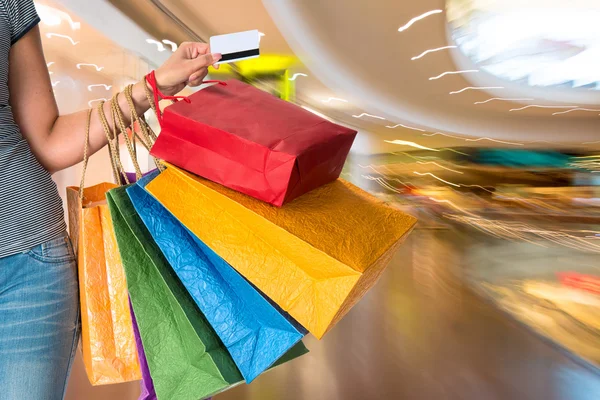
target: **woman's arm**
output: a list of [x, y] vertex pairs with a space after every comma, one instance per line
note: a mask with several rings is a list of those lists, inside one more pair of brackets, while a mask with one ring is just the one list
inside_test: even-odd
[[[86, 111], [60, 116], [52, 88], [41, 43], [39, 28], [34, 27], [11, 47], [9, 58], [9, 80], [10, 102], [16, 122], [38, 160], [49, 172], [55, 172], [76, 164], [82, 160], [85, 137]], [[175, 95], [187, 85], [196, 86], [200, 84], [207, 73], [207, 68], [220, 59], [220, 54], [210, 54], [208, 45], [199, 43], [183, 43], [165, 64], [156, 71], [156, 77], [159, 88], [167, 95]], [[93, 112], [90, 129], [89, 154], [95, 153], [108, 143], [97, 112]], [[133, 90], [133, 98], [137, 113], [142, 115], [149, 107], [144, 88], [145, 80], [134, 85]], [[119, 104], [128, 125], [130, 112], [125, 96], [119, 95]], [[108, 102], [104, 107], [107, 118], [112, 125]]]

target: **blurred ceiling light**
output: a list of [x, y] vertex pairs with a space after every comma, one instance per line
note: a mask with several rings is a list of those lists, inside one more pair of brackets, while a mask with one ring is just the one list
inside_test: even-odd
[[88, 85], [88, 91], [92, 91], [92, 88], [97, 87], [103, 87], [107, 90], [110, 90], [112, 87], [112, 85], [100, 84], [91, 84], [93, 85]]
[[77, 69], [81, 69], [82, 66], [87, 66], [94, 67], [98, 72], [104, 69], [104, 67], [101, 67], [96, 64], [88, 63], [79, 63], [77, 64], [76, 65]]
[[308, 75], [303, 73], [295, 73], [290, 79], [289, 77], [289, 81], [294, 81], [300, 76], [304, 77], [308, 77]]
[[66, 39], [70, 41], [73, 46], [78, 44], [80, 42], [78, 41], [74, 41], [70, 36], [56, 33], [47, 33], [46, 36], [48, 38], [57, 37]]
[[555, 115], [566, 114], [575, 111], [597, 112], [600, 112], [600, 109], [595, 109], [579, 108], [576, 108], [572, 109], [565, 111], [556, 112], [552, 114], [553, 116]]
[[333, 120], [329, 117], [311, 108], [305, 106], [301, 106], [301, 108], [305, 109], [305, 110], [314, 114], [329, 121], [331, 121]]
[[546, 1], [489, 0], [483, 1], [454, 2], [461, 12], [449, 13], [449, 29], [461, 52], [483, 70], [498, 77], [533, 87], [546, 86], [560, 87], [561, 90], [585, 87], [591, 90], [600, 90], [600, 72], [597, 67], [600, 62], [600, 42], [598, 38], [598, 21], [600, 17], [600, 2], [593, 0], [563, 1], [558, 0]]
[[391, 141], [385, 140], [386, 143], [401, 145], [412, 147], [425, 150], [435, 151], [437, 152], [441, 150], [426, 147], [413, 142], [401, 140], [393, 140]]
[[487, 100], [483, 101], [479, 101], [474, 103], [476, 105], [481, 104], [485, 104], [489, 102], [496, 101], [514, 101], [512, 102], [521, 101], [532, 101], [535, 99], [529, 98], [500, 98], [494, 97], [496, 98], [491, 98]]
[[156, 40], [152, 39], [146, 39], [146, 42], [150, 44], [154, 44], [157, 46], [157, 50], [160, 52], [162, 52], [166, 50], [164, 44]]
[[348, 101], [344, 99], [334, 97], [330, 97], [327, 99], [322, 100], [322, 102], [327, 103], [331, 103], [329, 102], [336, 101], [341, 102], [348, 103]]
[[454, 49], [458, 47], [453, 45], [452, 45], [450, 46], [446, 46], [430, 49], [429, 49], [425, 51], [419, 55], [411, 58], [413, 61], [421, 58], [428, 54], [444, 50], [449, 49]]
[[420, 173], [416, 171], [413, 171], [414, 174], [421, 176], [429, 176], [433, 177], [433, 178], [445, 183], [456, 187], [460, 187], [460, 184], [453, 183], [445, 180], [439, 177], [432, 173], [426, 172], [428, 173]]
[[49, 67], [53, 65], [54, 64], [56, 63], [54, 62], [48, 62], [47, 65], [47, 67]]
[[393, 129], [398, 128], [396, 127], [401, 127], [412, 130], [420, 131], [425, 132], [425, 130], [423, 129], [412, 127], [405, 125], [401, 124], [397, 124], [393, 126], [386, 126], [386, 128]]
[[45, 24], [51, 26], [56, 26], [61, 24], [62, 20], [66, 20], [69, 24], [72, 30], [80, 29], [82, 23], [78, 22], [74, 22], [69, 14], [52, 7], [36, 3], [36, 9], [41, 21]]
[[365, 117], [369, 117], [382, 120], [386, 120], [384, 119], [386, 118], [378, 116], [369, 114], [367, 113], [362, 113], [359, 115], [352, 115], [352, 117], [360, 119], [360, 118]]
[[430, 77], [429, 80], [436, 80], [448, 75], [452, 75], [470, 73], [475, 73], [480, 71], [478, 70], [474, 69], [476, 70], [470, 70], [452, 71], [448, 71], [443, 73], [439, 75], [434, 77]]
[[508, 111], [520, 111], [531, 108], [538, 108], [551, 109], [570, 108], [577, 108], [577, 106], [569, 106], [571, 105], [565, 106], [557, 106], [537, 105], [528, 105], [523, 107], [511, 109]]
[[170, 46], [171, 47], [171, 51], [174, 52], [177, 50], [178, 46], [176, 43], [167, 39], [163, 39], [162, 42], [163, 43]]
[[398, 29], [398, 32], [402, 32], [406, 30], [412, 26], [415, 23], [428, 17], [432, 15], [443, 13], [443, 10], [439, 9], [435, 9], [424, 13], [411, 19], [409, 22], [402, 26]]
[[100, 98], [96, 99], [93, 99], [89, 101], [88, 100], [88, 105], [91, 109], [93, 103], [95, 102], [104, 101], [108, 101], [108, 99], [104, 98]]
[[54, 81], [56, 82], [51, 82], [52, 86], [52, 87], [56, 87], [60, 82], [61, 81]]
[[504, 87], [466, 87], [462, 89], [457, 91], [453, 91], [448, 94], [452, 94], [451, 95], [463, 93], [463, 92], [471, 90], [489, 90], [500, 89], [504, 89]]

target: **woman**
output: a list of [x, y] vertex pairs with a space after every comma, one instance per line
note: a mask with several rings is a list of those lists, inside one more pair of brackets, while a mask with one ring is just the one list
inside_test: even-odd
[[[37, 15], [32, 0], [0, 0], [0, 398], [4, 400], [54, 400], [63, 398], [72, 358], [77, 345], [79, 320], [77, 278], [75, 259], [66, 231], [61, 200], [50, 174], [82, 161], [87, 111], [59, 116], [42, 49]], [[184, 43], [155, 74], [160, 91], [173, 96], [187, 85], [198, 86], [207, 74], [207, 68], [221, 58], [219, 54], [210, 54], [207, 44]], [[94, 112], [91, 122], [89, 144], [91, 152], [99, 151], [107, 142], [98, 114]], [[149, 107], [142, 81], [133, 86], [133, 98], [138, 114], [145, 112]], [[119, 104], [124, 116], [130, 115], [125, 96], [119, 96]], [[105, 104], [105, 114], [110, 115], [109, 105]]]

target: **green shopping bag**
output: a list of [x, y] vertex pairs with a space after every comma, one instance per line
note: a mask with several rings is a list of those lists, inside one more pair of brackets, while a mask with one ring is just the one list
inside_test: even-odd
[[124, 268], [126, 273], [128, 288], [141, 335], [144, 348], [158, 399], [195, 400], [201, 399], [223, 391], [243, 382], [243, 378], [226, 349], [182, 285], [137, 215], [126, 193], [125, 188], [107, 193], [107, 199]]
[[[127, 284], [154, 386], [159, 400], [198, 400], [221, 392], [243, 382], [243, 378], [225, 347], [194, 302], [165, 258], [137, 213], [126, 191], [127, 187], [121, 187], [107, 192], [107, 199], [121, 256], [127, 279]], [[274, 367], [308, 353], [308, 349], [300, 341], [275, 363]]]

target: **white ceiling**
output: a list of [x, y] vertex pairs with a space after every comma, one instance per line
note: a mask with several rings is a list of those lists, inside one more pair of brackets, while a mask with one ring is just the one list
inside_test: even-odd
[[[432, 9], [444, 9], [444, 0], [421, 0], [417, 2], [402, 2], [395, 0], [329, 0], [321, 2], [305, 0], [223, 0], [217, 2], [199, 2], [195, 0], [160, 0], [164, 6], [204, 39], [212, 35], [257, 28], [266, 35], [261, 42], [262, 53], [297, 54], [306, 66], [293, 72], [305, 72], [309, 77], [299, 77], [296, 83], [298, 101], [339, 121], [356, 127], [361, 131], [360, 150], [367, 153], [407, 150], [410, 146], [391, 144], [385, 141], [401, 140], [427, 147], [454, 146], [499, 145], [486, 138], [509, 142], [504, 146], [557, 146], [584, 149], [597, 145], [587, 143], [600, 140], [599, 117], [596, 113], [576, 112], [553, 116], [559, 109], [528, 108], [520, 111], [509, 111], [529, 104], [558, 105], [545, 99], [553, 97], [550, 89], [524, 88], [480, 72], [466, 75], [449, 75], [436, 80], [428, 80], [446, 71], [474, 68], [469, 61], [452, 49], [429, 54], [417, 60], [410, 59], [428, 49], [449, 45], [445, 14], [437, 14], [419, 21], [403, 32], [397, 30], [412, 18]], [[169, 23], [155, 5], [159, 0], [111, 0], [120, 9], [159, 39], [186, 37], [177, 26]], [[451, 96], [450, 91], [458, 91], [469, 86], [500, 86], [505, 89], [486, 91], [467, 91]], [[534, 102], [513, 102], [496, 101], [475, 105], [492, 97], [535, 98]], [[369, 117], [353, 118], [363, 113], [382, 117], [386, 120]], [[346, 99], [347, 103], [337, 101], [323, 102], [330, 97]], [[426, 130], [422, 131], [406, 129], [398, 124]]]

